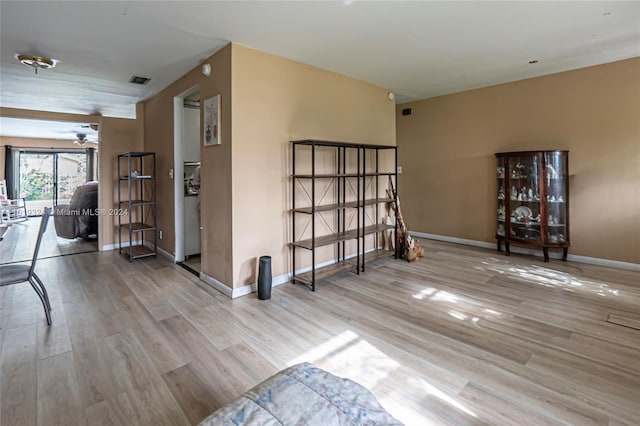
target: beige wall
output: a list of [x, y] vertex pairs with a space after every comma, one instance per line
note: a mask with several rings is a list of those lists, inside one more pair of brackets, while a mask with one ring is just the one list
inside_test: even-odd
[[[386, 97], [389, 90], [334, 73], [234, 44], [232, 52], [233, 129], [233, 286], [237, 287], [256, 282], [256, 258], [262, 255], [272, 255], [272, 273], [276, 276], [290, 272], [292, 267], [289, 244], [291, 240], [290, 194], [291, 188], [290, 140], [310, 138], [376, 144], [395, 145], [395, 104]], [[309, 256], [297, 267], [310, 266]], [[332, 253], [324, 253], [325, 257], [332, 257]]]
[[203, 76], [199, 65], [155, 96], [144, 102], [144, 150], [156, 152], [158, 196], [158, 227], [163, 231], [164, 237], [159, 243], [160, 247], [170, 253], [175, 252], [174, 197], [174, 181], [169, 178], [168, 170], [174, 166], [173, 98], [196, 85], [199, 85], [201, 100], [221, 94], [221, 146], [201, 147], [201, 205], [203, 230], [201, 234], [202, 264], [202, 272], [229, 286], [232, 280], [231, 173], [232, 125], [231, 118], [231, 44], [204, 61], [212, 65], [212, 73], [210, 77]]
[[[0, 116], [61, 121], [98, 123], [100, 127], [99, 157], [98, 164], [100, 177], [99, 183], [100, 208], [116, 208], [116, 186], [118, 182], [116, 178], [116, 157], [118, 153], [142, 150], [142, 138], [140, 132], [139, 120], [121, 119], [89, 115], [69, 114], [7, 108], [0, 108]], [[118, 238], [116, 225], [117, 218], [110, 216], [100, 216], [99, 220], [100, 228], [99, 242], [101, 247], [108, 246], [117, 242]]]
[[[629, 262], [640, 263], [640, 58], [628, 60], [399, 105], [396, 110], [399, 163], [405, 168], [398, 184], [404, 215], [410, 229], [414, 231], [489, 242], [495, 242], [496, 189], [494, 152], [551, 149], [569, 149], [571, 208], [571, 254]], [[401, 109], [411, 107], [412, 116], [401, 116]]]

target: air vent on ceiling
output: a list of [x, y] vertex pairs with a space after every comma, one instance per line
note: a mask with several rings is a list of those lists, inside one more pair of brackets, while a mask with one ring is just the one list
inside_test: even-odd
[[150, 80], [150, 78], [143, 77], [137, 76], [132, 76], [129, 81], [129, 83], [141, 85], [146, 85]]

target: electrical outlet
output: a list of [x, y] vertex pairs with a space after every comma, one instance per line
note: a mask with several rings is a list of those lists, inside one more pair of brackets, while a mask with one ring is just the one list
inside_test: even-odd
[[174, 178], [174, 170], [175, 169], [171, 168], [169, 170], [169, 178], [172, 179]]
[[402, 174], [403, 170], [402, 166], [397, 166], [397, 174]]
[[159, 230], [159, 239], [162, 240], [163, 238], [163, 231], [161, 230]]

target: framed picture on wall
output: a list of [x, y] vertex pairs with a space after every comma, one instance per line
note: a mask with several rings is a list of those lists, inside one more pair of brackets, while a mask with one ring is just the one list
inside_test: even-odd
[[209, 98], [204, 101], [204, 127], [203, 142], [204, 146], [209, 146], [221, 144], [220, 131], [220, 123], [219, 119], [220, 109], [220, 95], [216, 95], [216, 96]]

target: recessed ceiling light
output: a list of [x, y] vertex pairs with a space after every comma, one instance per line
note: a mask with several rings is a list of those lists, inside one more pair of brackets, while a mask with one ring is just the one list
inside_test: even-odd
[[538, 60], [531, 60], [527, 63], [531, 64], [535, 64], [539, 62]]

